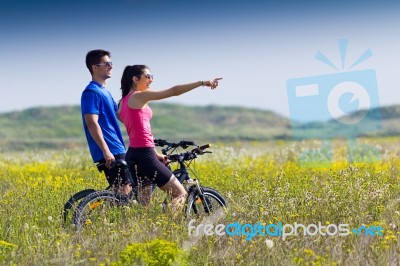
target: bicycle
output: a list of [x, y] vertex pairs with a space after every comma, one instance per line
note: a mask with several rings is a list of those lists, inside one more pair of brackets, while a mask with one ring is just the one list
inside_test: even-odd
[[[226, 208], [226, 200], [217, 190], [207, 187], [201, 186], [198, 179], [192, 179], [188, 170], [194, 171], [189, 166], [198, 156], [212, 152], [204, 150], [211, 148], [209, 144], [199, 146], [191, 141], [169, 142], [158, 138], [155, 142], [156, 146], [167, 147], [162, 149], [162, 153], [167, 156], [169, 163], [177, 163], [177, 168], [172, 171], [177, 178], [184, 186], [188, 194], [186, 201], [186, 208], [184, 209], [186, 216], [199, 216], [205, 214], [209, 214], [218, 210]], [[118, 207], [129, 206], [133, 203], [140, 203], [138, 196], [139, 189], [143, 189], [151, 186], [155, 186], [155, 181], [149, 179], [139, 184], [134, 183], [133, 190], [129, 195], [124, 197], [112, 190], [105, 190], [92, 192], [81, 199], [76, 208], [73, 217], [73, 224], [79, 229], [85, 225], [91, 225], [95, 227], [105, 223], [111, 223], [119, 217], [120, 212], [116, 211]], [[130, 175], [128, 178], [132, 178], [132, 170], [124, 160], [116, 160], [114, 165], [120, 169], [121, 174]], [[183, 148], [185, 152], [174, 153], [179, 148]], [[194, 148], [188, 151], [186, 149], [192, 145]]]

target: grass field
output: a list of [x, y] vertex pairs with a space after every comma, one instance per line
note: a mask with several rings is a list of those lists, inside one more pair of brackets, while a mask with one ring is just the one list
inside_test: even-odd
[[[351, 229], [361, 226], [383, 228], [382, 235], [351, 234], [343, 236], [317, 234], [313, 236], [293, 235], [286, 238], [258, 235], [249, 240], [244, 236], [204, 236], [196, 242], [193, 235], [188, 236], [188, 220], [183, 216], [179, 222], [172, 222], [167, 213], [163, 213], [160, 205], [165, 195], [158, 190], [149, 209], [136, 205], [124, 210], [125, 218], [99, 228], [77, 232], [73, 226], [62, 227], [60, 215], [64, 202], [75, 192], [89, 187], [100, 189], [106, 186], [105, 178], [95, 168], [86, 150], [49, 151], [0, 154], [0, 265], [7, 265], [396, 265], [400, 264], [399, 226], [400, 220], [400, 143], [398, 138], [360, 140], [357, 146], [348, 147], [343, 140], [337, 140], [327, 146], [317, 141], [293, 142], [278, 142], [217, 144], [212, 148], [213, 154], [200, 157], [196, 163], [196, 172], [203, 185], [217, 189], [225, 196], [229, 204], [225, 214], [217, 223], [280, 224], [348, 224]], [[321, 153], [309, 151], [323, 146]], [[354, 161], [348, 162], [349, 154]]]

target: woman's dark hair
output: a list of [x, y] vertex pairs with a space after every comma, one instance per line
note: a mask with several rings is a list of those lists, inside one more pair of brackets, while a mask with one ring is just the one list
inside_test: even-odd
[[134, 65], [132, 66], [126, 66], [123, 72], [123, 74], [121, 80], [121, 84], [122, 98], [129, 94], [130, 90], [132, 89], [133, 83], [133, 77], [136, 76], [140, 79], [145, 69], [150, 69], [145, 65]]
[[98, 50], [93, 50], [88, 52], [86, 56], [86, 65], [91, 74], [93, 74], [92, 65], [99, 64], [102, 58], [105, 56], [111, 57], [111, 53], [108, 51], [100, 49], [96, 49]]

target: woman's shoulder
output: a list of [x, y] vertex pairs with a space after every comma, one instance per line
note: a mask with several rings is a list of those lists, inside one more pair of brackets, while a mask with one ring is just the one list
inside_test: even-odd
[[132, 109], [136, 109], [140, 110], [148, 107], [145, 106], [148, 106], [148, 101], [145, 100], [141, 97], [139, 96], [141, 95], [145, 92], [143, 91], [133, 91], [129, 96], [128, 106]]

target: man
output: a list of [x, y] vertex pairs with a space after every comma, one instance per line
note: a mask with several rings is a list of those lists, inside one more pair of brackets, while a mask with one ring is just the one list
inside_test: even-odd
[[[105, 163], [106, 168], [104, 172], [108, 181], [111, 186], [115, 186], [118, 178], [118, 169], [110, 167], [115, 159], [125, 159], [125, 147], [120, 128], [118, 122], [116, 113], [118, 109], [116, 104], [111, 94], [104, 86], [107, 79], [111, 77], [112, 69], [112, 63], [110, 60], [111, 55], [109, 51], [101, 50], [92, 50], [87, 53], [86, 58], [86, 65], [92, 77], [92, 81], [87, 86], [83, 92], [81, 98], [81, 108], [83, 124], [85, 133], [92, 158], [95, 163]], [[123, 180], [122, 194], [127, 194], [131, 191], [131, 185], [125, 180]]]

